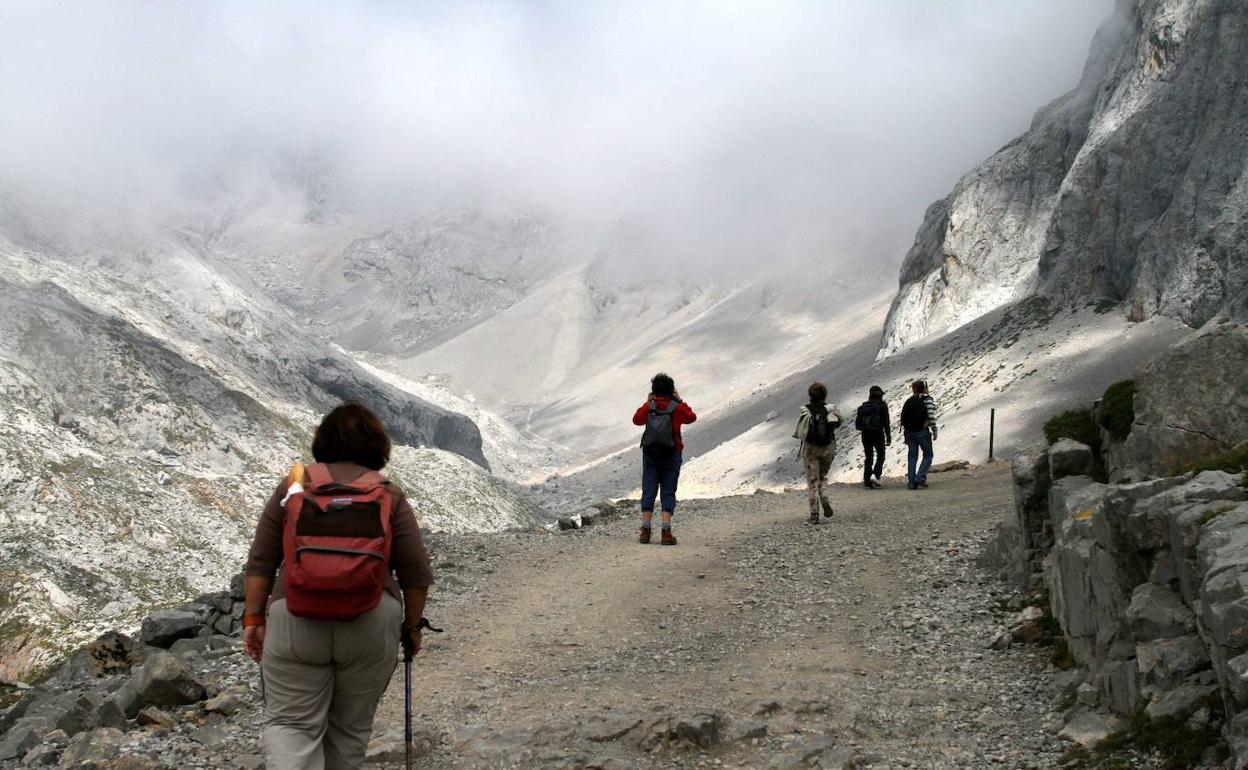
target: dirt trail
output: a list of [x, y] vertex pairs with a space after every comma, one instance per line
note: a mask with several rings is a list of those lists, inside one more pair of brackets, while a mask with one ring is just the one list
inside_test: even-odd
[[[992, 607], [1004, 590], [973, 566], [989, 530], [1011, 510], [1009, 474], [1001, 465], [935, 476], [930, 490], [833, 488], [836, 516], [819, 527], [806, 524], [804, 494], [765, 494], [690, 502], [677, 514], [678, 547], [639, 546], [632, 517], [559, 535], [515, 534], [435, 539], [433, 551], [443, 585], [429, 611], [449, 632], [428, 639], [416, 672], [418, 725], [437, 739], [420, 767], [842, 767], [1051, 767], [1060, 753], [1046, 665], [1034, 650], [987, 651], [985, 644], [1001, 620]], [[377, 725], [380, 743], [402, 730], [402, 671], [382, 704]]]

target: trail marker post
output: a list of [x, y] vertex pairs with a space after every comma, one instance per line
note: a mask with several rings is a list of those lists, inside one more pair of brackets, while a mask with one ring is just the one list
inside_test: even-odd
[[995, 408], [991, 408], [990, 413], [989, 446], [988, 451], [988, 461], [992, 462], [994, 458], [995, 425]]

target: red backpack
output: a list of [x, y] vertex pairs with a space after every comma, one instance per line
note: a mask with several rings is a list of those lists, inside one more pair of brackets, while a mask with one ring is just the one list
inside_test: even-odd
[[335, 482], [325, 464], [315, 464], [307, 468], [308, 488], [290, 495], [286, 499], [283, 540], [284, 562], [282, 570], [287, 608], [295, 616], [326, 620], [350, 620], [377, 607], [390, 571], [392, 536], [392, 496], [388, 481], [378, 472], [370, 470], [349, 483]]

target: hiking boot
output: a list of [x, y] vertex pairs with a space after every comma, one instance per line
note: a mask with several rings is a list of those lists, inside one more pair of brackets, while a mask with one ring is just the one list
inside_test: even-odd
[[825, 498], [821, 498], [820, 502], [824, 517], [829, 518], [833, 516], [834, 512], [833, 508], [829, 501]]
[[639, 544], [649, 544], [651, 541], [651, 527], [640, 527]]
[[879, 482], [877, 478], [868, 481], [868, 488], [873, 489], [880, 489], [884, 486]]
[[912, 481], [908, 482], [908, 489], [912, 491], [916, 490], [918, 489], [918, 485], [915, 481]]
[[921, 481], [917, 483], [917, 487], [925, 489], [929, 487], [926, 481]]
[[672, 533], [670, 529], [664, 529], [661, 533], [661, 545], [668, 546], [673, 546], [677, 545], [677, 540]]
[[819, 524], [819, 516], [817, 512], [811, 511], [808, 518], [808, 523], [815, 524]]

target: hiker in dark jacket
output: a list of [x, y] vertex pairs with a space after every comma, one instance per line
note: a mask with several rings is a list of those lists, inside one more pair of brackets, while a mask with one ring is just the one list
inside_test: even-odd
[[868, 489], [878, 489], [882, 487], [880, 480], [885, 458], [885, 447], [892, 445], [891, 422], [887, 404], [883, 399], [884, 391], [878, 386], [872, 386], [869, 391], [869, 398], [857, 409], [855, 427], [860, 431], [864, 452], [864, 487]]
[[[927, 384], [922, 380], [917, 380], [912, 383], [912, 396], [904, 403], [900, 419], [908, 449], [907, 475], [909, 489], [927, 488], [927, 474], [931, 466], [933, 457], [933, 448], [932, 443], [936, 436], [936, 411], [934, 401], [927, 392]], [[923, 458], [919, 463], [920, 452]]]
[[835, 430], [841, 423], [841, 417], [836, 408], [827, 405], [827, 387], [819, 382], [814, 382], [808, 388], [809, 403], [800, 409], [797, 425], [793, 436], [801, 441], [800, 450], [808, 486], [809, 522], [818, 525], [820, 509], [826, 517], [831, 517], [834, 511], [826, 495], [827, 476], [836, 453]]
[[697, 417], [692, 408], [680, 398], [672, 378], [663, 372], [652, 377], [651, 390], [642, 406], [637, 409], [633, 417], [633, 424], [645, 427], [641, 442], [643, 467], [642, 474], [641, 524], [639, 542], [646, 545], [650, 542], [655, 499], [659, 496], [661, 505], [661, 544], [674, 546], [678, 543], [672, 532], [672, 518], [677, 504], [676, 495], [683, 455], [682, 425], [694, 423]]

